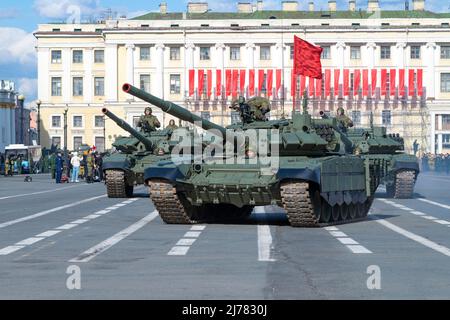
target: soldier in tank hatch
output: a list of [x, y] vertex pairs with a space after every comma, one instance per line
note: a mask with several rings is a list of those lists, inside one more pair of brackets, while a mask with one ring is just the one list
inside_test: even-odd
[[157, 131], [155, 130], [161, 126], [161, 125], [157, 117], [152, 115], [152, 110], [150, 107], [146, 107], [148, 108], [145, 108], [145, 113], [140, 118], [138, 123], [138, 127], [140, 127], [142, 132], [146, 132], [147, 133], [153, 131]]
[[339, 123], [338, 123], [342, 130], [345, 131], [349, 128], [353, 127], [353, 122], [345, 113], [344, 109], [341, 107], [340, 106], [337, 110], [337, 114], [336, 119], [337, 119]]

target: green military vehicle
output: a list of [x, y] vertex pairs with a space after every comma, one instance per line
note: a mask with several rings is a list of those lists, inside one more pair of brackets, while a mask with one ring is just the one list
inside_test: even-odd
[[121, 119], [105, 108], [101, 111], [116, 123], [121, 128], [130, 133], [130, 137], [119, 137], [114, 141], [113, 146], [116, 150], [106, 155], [103, 159], [102, 171], [104, 171], [108, 197], [113, 198], [123, 198], [133, 196], [134, 185], [139, 185], [144, 183], [144, 169], [150, 165], [162, 159], [170, 159], [170, 150], [177, 143], [172, 143], [170, 140], [173, 130], [171, 129], [157, 130], [146, 133], [137, 131], [133, 128], [125, 121]]

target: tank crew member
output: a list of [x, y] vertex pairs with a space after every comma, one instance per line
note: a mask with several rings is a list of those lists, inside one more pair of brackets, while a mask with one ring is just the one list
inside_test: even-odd
[[270, 112], [270, 102], [268, 99], [261, 97], [253, 97], [247, 101], [248, 105], [250, 106], [250, 110], [253, 116], [256, 121], [267, 121], [266, 114]]
[[148, 108], [145, 108], [145, 113], [140, 118], [138, 123], [138, 127], [140, 127], [142, 132], [147, 132], [156, 131], [156, 128], [159, 128], [161, 125], [157, 118], [157, 117], [152, 115], [152, 110], [150, 107], [146, 107]]
[[345, 112], [343, 108], [341, 107], [340, 106], [337, 110], [337, 114], [336, 119], [338, 120], [339, 124], [339, 126], [345, 130], [348, 128], [353, 127], [353, 122], [349, 117], [345, 115]]
[[176, 125], [174, 120], [172, 118], [169, 122], [169, 126], [168, 124], [167, 128], [170, 129], [174, 130], [178, 128], [178, 126]]

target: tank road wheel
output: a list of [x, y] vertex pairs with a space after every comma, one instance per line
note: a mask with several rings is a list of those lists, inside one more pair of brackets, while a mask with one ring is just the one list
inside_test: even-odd
[[332, 221], [334, 222], [338, 222], [340, 219], [340, 206], [338, 205], [336, 205], [332, 207]]
[[198, 207], [191, 205], [187, 199], [181, 194], [177, 194], [176, 189], [173, 185], [168, 182], [163, 180], [153, 180], [148, 183], [149, 187], [150, 197], [163, 221], [168, 224], [191, 224], [198, 223], [203, 217], [202, 211], [204, 211], [202, 207]]
[[[357, 206], [358, 213], [357, 214], [358, 218], [363, 218], [367, 216], [368, 209], [367, 211], [366, 207], [367, 207], [366, 203], [359, 203], [355, 206]], [[370, 200], [366, 200], [366, 202], [368, 201]]]
[[413, 171], [401, 171], [396, 174], [395, 183], [394, 199], [395, 198], [412, 198], [414, 189], [415, 181], [415, 172]]
[[345, 203], [340, 206], [340, 210], [341, 220], [343, 221], [347, 220], [349, 213], [349, 206]]
[[349, 209], [348, 214], [351, 220], [355, 219], [356, 218], [358, 213], [358, 209], [357, 204], [355, 204], [351, 203], [348, 207]]
[[124, 171], [118, 170], [106, 170], [106, 180], [107, 194], [109, 198], [125, 198], [133, 196], [133, 186], [128, 186], [126, 180]]
[[322, 199], [321, 204], [321, 215], [320, 222], [325, 223], [327, 223], [331, 221], [332, 212], [332, 208], [327, 202]]
[[286, 211], [289, 222], [294, 227], [320, 227], [319, 222], [321, 214], [321, 199], [319, 191], [311, 192], [308, 182], [292, 181], [282, 183], [280, 187], [282, 203], [283, 206]]

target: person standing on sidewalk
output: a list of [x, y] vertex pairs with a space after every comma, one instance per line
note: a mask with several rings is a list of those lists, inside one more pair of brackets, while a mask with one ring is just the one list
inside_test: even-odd
[[72, 166], [72, 171], [71, 182], [79, 182], [78, 178], [80, 166], [80, 159], [77, 152], [75, 152], [74, 151], [73, 156], [70, 161], [70, 162]]
[[61, 183], [62, 174], [64, 165], [64, 161], [60, 152], [59, 151], [55, 159], [55, 163], [56, 179], [56, 183], [59, 184]]

